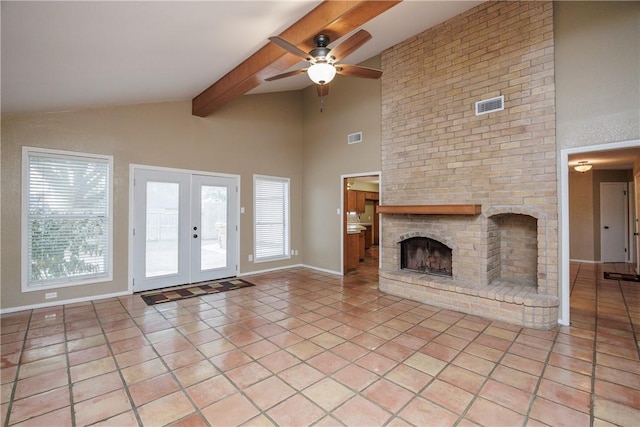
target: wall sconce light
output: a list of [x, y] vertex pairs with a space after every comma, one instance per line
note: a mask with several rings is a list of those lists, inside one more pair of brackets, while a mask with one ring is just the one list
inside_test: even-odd
[[582, 161], [578, 162], [578, 165], [574, 166], [574, 168], [577, 172], [583, 173], [588, 171], [592, 169], [592, 165], [587, 162], [589, 161]]

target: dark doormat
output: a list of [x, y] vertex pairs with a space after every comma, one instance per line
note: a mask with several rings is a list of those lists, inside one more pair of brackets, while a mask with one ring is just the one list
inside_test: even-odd
[[640, 282], [640, 275], [631, 274], [627, 274], [611, 272], [604, 272], [604, 279], [619, 280], [636, 282]]
[[202, 282], [174, 287], [145, 292], [140, 294], [142, 298], [148, 305], [152, 305], [200, 296], [218, 293], [246, 287], [256, 286], [255, 285], [242, 279], [233, 278], [235, 279], [227, 279]]

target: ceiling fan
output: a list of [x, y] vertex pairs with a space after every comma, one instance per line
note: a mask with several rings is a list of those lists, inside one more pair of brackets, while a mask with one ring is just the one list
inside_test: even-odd
[[304, 73], [316, 84], [318, 96], [322, 97], [327, 95], [329, 91], [329, 84], [337, 74], [348, 76], [376, 79], [381, 78], [382, 70], [360, 66], [337, 63], [343, 58], [352, 53], [372, 38], [371, 34], [364, 30], [360, 30], [333, 49], [327, 47], [330, 42], [329, 37], [323, 34], [319, 34], [314, 37], [315, 48], [307, 53], [293, 44], [278, 36], [270, 37], [269, 40], [291, 53], [310, 63], [309, 67], [287, 72], [265, 79], [267, 82]]

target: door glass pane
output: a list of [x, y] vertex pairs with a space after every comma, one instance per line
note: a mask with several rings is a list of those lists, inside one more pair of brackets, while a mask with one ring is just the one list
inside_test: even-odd
[[179, 183], [147, 181], [146, 227], [146, 256], [145, 277], [153, 277], [178, 273], [179, 255]]
[[201, 185], [201, 242], [201, 261], [200, 270], [207, 270], [226, 266], [227, 260], [227, 187], [223, 186], [217, 186]]

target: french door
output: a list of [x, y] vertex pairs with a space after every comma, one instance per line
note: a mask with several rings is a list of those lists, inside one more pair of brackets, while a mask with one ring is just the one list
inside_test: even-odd
[[237, 253], [238, 237], [237, 224], [238, 178], [228, 176], [206, 175], [176, 171], [134, 168], [133, 234], [133, 288], [134, 292], [228, 277], [237, 275]]

